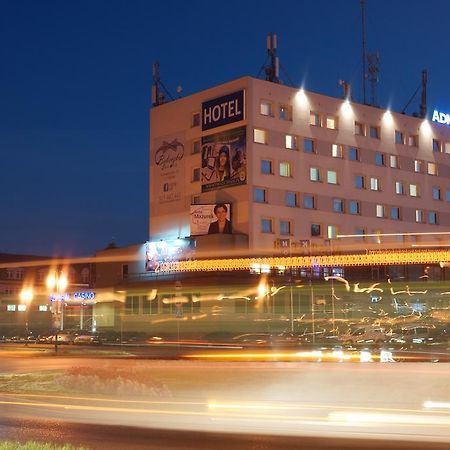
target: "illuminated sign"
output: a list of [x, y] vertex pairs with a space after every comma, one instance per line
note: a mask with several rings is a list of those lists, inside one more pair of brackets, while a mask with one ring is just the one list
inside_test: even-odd
[[185, 259], [190, 255], [188, 251], [190, 240], [180, 239], [175, 240], [159, 241], [147, 242], [145, 252], [146, 250], [145, 270], [149, 272], [168, 272], [176, 270], [176, 265], [180, 260]]
[[448, 114], [434, 110], [433, 114], [432, 119], [433, 122], [437, 122], [441, 124], [449, 125], [450, 127], [450, 114]]
[[202, 103], [202, 131], [208, 130], [220, 126], [240, 121], [244, 119], [244, 91], [243, 90]]
[[[191, 236], [221, 233], [226, 233], [230, 234], [232, 231], [230, 219], [231, 203], [225, 203], [223, 204], [198, 204], [190, 206], [190, 222]], [[218, 225], [218, 220], [220, 213], [219, 207], [225, 213], [225, 227], [221, 230]]]
[[91, 291], [86, 291], [88, 292], [80, 291], [82, 292], [67, 293], [55, 294], [51, 294], [49, 298], [51, 302], [58, 301], [64, 301], [62, 302], [71, 301], [80, 301], [93, 300], [96, 296], [95, 292]]

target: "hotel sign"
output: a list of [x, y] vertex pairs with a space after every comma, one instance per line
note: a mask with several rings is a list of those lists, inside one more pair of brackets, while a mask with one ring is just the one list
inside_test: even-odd
[[438, 110], [434, 110], [432, 118], [432, 121], [435, 122], [446, 125], [450, 126], [450, 114], [442, 113], [444, 112], [439, 112]]
[[212, 129], [224, 125], [240, 121], [244, 119], [244, 89], [231, 94], [207, 101], [202, 103], [202, 131]]

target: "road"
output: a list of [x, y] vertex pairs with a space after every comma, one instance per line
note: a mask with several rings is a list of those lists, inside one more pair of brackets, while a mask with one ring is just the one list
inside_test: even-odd
[[[4, 436], [15, 436], [11, 430], [23, 420], [24, 430], [46, 428], [55, 430], [56, 437], [67, 425], [59, 425], [56, 429], [51, 424], [57, 422], [72, 423], [66, 430], [76, 430], [67, 439], [76, 444], [77, 430], [86, 430], [86, 426], [99, 426], [108, 437], [108, 425], [116, 430], [131, 426], [139, 427], [139, 434], [123, 431], [123, 439], [155, 433], [162, 442], [166, 433], [181, 432], [180, 443], [197, 433], [228, 433], [220, 441], [223, 446], [234, 436], [248, 443], [245, 439], [257, 439], [248, 435], [257, 435], [262, 442], [254, 441], [253, 448], [286, 448], [295, 443], [291, 438], [312, 439], [323, 438], [323, 448], [364, 448], [360, 447], [327, 447], [331, 441], [324, 439], [344, 439], [345, 445], [354, 445], [353, 439], [365, 439], [365, 448], [372, 448], [370, 442], [390, 441], [393, 445], [405, 441], [420, 448], [432, 448], [431, 444], [450, 445], [450, 392], [448, 385], [450, 364], [414, 363], [366, 364], [284, 362], [255, 361], [251, 362], [235, 362], [191, 360], [169, 361], [53, 356], [3, 356], [0, 361], [0, 375], [40, 373], [55, 370], [66, 370], [74, 366], [91, 369], [125, 370], [129, 373], [148, 373], [168, 386], [167, 395], [130, 395], [126, 393], [106, 395], [89, 390], [74, 392], [25, 392], [21, 389], [0, 392], [0, 416], [11, 420], [10, 425], [3, 423]], [[48, 425], [34, 427], [37, 416]], [[191, 448], [215, 448], [194, 444]], [[178, 448], [176, 442], [165, 448]], [[92, 448], [115, 448], [109, 446]]]

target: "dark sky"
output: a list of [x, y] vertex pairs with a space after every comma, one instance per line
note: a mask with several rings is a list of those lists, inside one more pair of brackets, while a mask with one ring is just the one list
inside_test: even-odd
[[[266, 57], [265, 36], [269, 30], [278, 33], [280, 59], [290, 78], [282, 73], [283, 81], [328, 95], [340, 96], [339, 79], [351, 81], [355, 98], [361, 100], [361, 21], [359, 0], [228, 1], [72, 0], [0, 0], [0, 252], [70, 256], [90, 255], [114, 239], [119, 246], [141, 242], [147, 239], [148, 205], [148, 120], [152, 62], [160, 60], [163, 83], [174, 93], [180, 83], [185, 95], [246, 75], [256, 76]], [[380, 105], [401, 111], [419, 84], [422, 68], [429, 70], [428, 105], [450, 112], [450, 61], [448, 48], [449, 0], [367, 0], [367, 51], [380, 53], [381, 71], [378, 88]], [[407, 111], [418, 111], [418, 98]]]

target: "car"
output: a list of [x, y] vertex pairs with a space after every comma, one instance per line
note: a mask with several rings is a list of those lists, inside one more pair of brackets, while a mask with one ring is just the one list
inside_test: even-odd
[[52, 335], [48, 336], [47, 342], [54, 344], [57, 336], [57, 343], [60, 344], [73, 344], [75, 337], [73, 334], [67, 334], [59, 333], [56, 335]]
[[367, 327], [359, 327], [352, 329], [345, 333], [339, 336], [339, 340], [346, 345], [350, 345], [371, 343], [380, 344], [386, 341], [386, 337], [387, 333], [386, 329], [379, 327], [365, 326]]
[[238, 343], [243, 345], [252, 346], [266, 346], [271, 344], [271, 333], [246, 333], [244, 334], [238, 335], [232, 338], [233, 343]]
[[82, 334], [76, 336], [73, 341], [73, 344], [80, 345], [100, 345], [101, 343], [101, 339], [99, 335], [93, 334]]
[[439, 333], [437, 328], [433, 325], [414, 325], [412, 326], [404, 326], [404, 327], [392, 330], [389, 342], [393, 344], [404, 344], [408, 345], [419, 344], [429, 344], [434, 343], [437, 339]]

